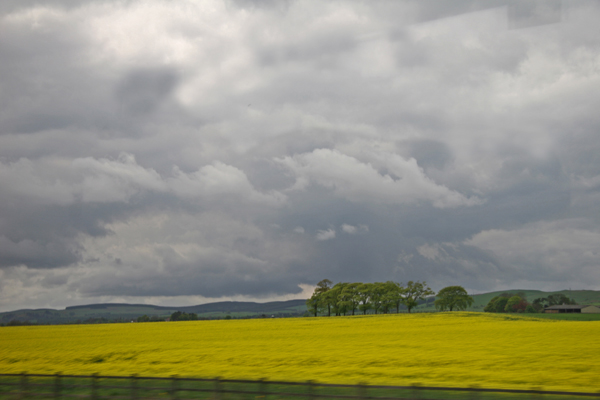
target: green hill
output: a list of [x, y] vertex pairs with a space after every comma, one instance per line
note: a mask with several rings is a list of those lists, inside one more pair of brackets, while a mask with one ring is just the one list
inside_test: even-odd
[[305, 300], [291, 300], [265, 303], [245, 302], [231, 302], [231, 301], [211, 303], [193, 306], [174, 307], [167, 307], [139, 304], [128, 304], [112, 303], [71, 306], [63, 310], [47, 309], [27, 309], [0, 313], [0, 323], [6, 324], [12, 321], [17, 321], [41, 324], [88, 323], [101, 322], [125, 322], [134, 320], [143, 315], [165, 319], [175, 312], [179, 311], [198, 314], [199, 318], [208, 319], [223, 318], [228, 315], [234, 318], [270, 316], [272, 315], [277, 317], [302, 315], [306, 310]]

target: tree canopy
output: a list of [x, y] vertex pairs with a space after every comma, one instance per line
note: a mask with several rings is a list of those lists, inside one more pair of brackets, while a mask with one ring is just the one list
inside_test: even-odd
[[409, 281], [404, 289], [403, 298], [403, 302], [406, 306], [410, 314], [411, 309], [418, 305], [418, 300], [421, 300], [428, 296], [432, 296], [436, 293], [428, 287], [425, 281], [421, 282], [417, 281]]
[[449, 286], [440, 290], [436, 296], [435, 305], [436, 309], [443, 311], [464, 310], [473, 304], [474, 300], [473, 299], [462, 286]]
[[178, 311], [177, 311], [172, 314], [171, 313], [170, 321], [189, 321], [198, 320], [198, 318], [197, 314], [193, 313], [189, 313]]
[[354, 316], [357, 310], [365, 314], [371, 310], [374, 314], [382, 313], [386, 314], [394, 309], [399, 312], [402, 305], [406, 306], [409, 312], [426, 297], [436, 294], [424, 283], [409, 281], [406, 287], [401, 284], [393, 281], [369, 283], [338, 283], [332, 286], [332, 281], [325, 279], [318, 283], [311, 298], [307, 300], [307, 306], [311, 314], [315, 316], [326, 312], [329, 317], [332, 313], [337, 316], [350, 314]]
[[313, 294], [310, 299], [307, 300], [307, 307], [310, 311], [316, 317], [326, 306], [330, 310], [330, 306], [326, 300], [326, 294], [331, 288], [332, 282], [328, 279], [324, 279], [318, 282]]
[[[520, 292], [515, 294], [509, 293], [504, 293], [491, 299], [484, 309], [485, 312], [509, 312], [526, 313], [543, 312], [544, 307], [549, 305], [550, 302], [548, 298], [537, 298], [531, 303], [529, 303], [524, 292]], [[560, 300], [565, 302], [568, 301], [573, 301], [566, 304], [575, 304], [574, 301], [561, 294], [548, 296], [554, 301]]]

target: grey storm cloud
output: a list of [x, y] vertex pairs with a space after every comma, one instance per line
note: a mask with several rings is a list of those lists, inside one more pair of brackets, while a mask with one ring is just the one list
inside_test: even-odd
[[128, 112], [134, 114], [146, 114], [154, 112], [159, 105], [169, 96], [175, 87], [178, 79], [177, 74], [173, 71], [168, 69], [146, 70], [143, 69], [130, 72], [123, 80], [116, 91], [117, 102]]
[[99, 1], [57, 0], [7, 0], [0, 4], [0, 301], [3, 311], [23, 307], [59, 307], [82, 303], [118, 301], [193, 304], [219, 299], [271, 300], [306, 297], [321, 278], [336, 281], [426, 280], [436, 289], [459, 283], [469, 290], [597, 288], [600, 282], [598, 258], [600, 186], [600, 113], [600, 56], [599, 7], [596, 1], [429, 0], [320, 2], [315, 0], [169, 2], [162, 0]]

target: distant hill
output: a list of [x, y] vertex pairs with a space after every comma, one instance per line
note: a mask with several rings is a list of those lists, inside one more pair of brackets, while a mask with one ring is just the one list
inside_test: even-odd
[[[134, 320], [143, 315], [165, 319], [174, 312], [181, 311], [188, 313], [195, 313], [202, 319], [220, 319], [229, 316], [233, 318], [256, 318], [264, 316], [289, 317], [300, 316], [307, 312], [306, 300], [294, 300], [262, 303], [226, 301], [190, 306], [177, 307], [136, 304], [111, 303], [70, 306], [63, 310], [48, 309], [22, 310], [0, 313], [0, 323], [7, 324], [14, 320], [39, 324], [97, 323], [102, 322], [126, 322]], [[565, 290], [553, 292], [547, 292], [535, 290], [513, 289], [472, 295], [474, 303], [467, 311], [482, 311], [486, 304], [494, 297], [503, 293], [524, 293], [529, 301], [556, 293], [560, 293], [572, 298], [579, 304], [589, 304], [600, 305], [600, 291], [586, 290]], [[413, 312], [427, 312], [436, 310], [433, 303], [435, 298], [431, 297], [415, 308]]]
[[306, 300], [292, 300], [265, 303], [225, 301], [192, 306], [172, 307], [138, 304], [111, 303], [70, 306], [63, 310], [47, 309], [27, 309], [0, 313], [0, 323], [6, 324], [15, 320], [39, 324], [93, 323], [98, 322], [123, 322], [133, 320], [143, 315], [151, 317], [167, 318], [174, 312], [179, 311], [198, 314], [199, 318], [210, 319], [224, 318], [228, 315], [234, 318], [248, 318], [274, 315], [278, 317], [302, 315], [306, 310]]

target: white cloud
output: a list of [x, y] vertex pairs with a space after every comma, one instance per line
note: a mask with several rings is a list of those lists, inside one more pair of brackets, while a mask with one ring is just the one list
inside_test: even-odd
[[266, 193], [261, 193], [255, 190], [249, 181], [245, 173], [237, 168], [220, 162], [216, 162], [211, 165], [205, 166], [196, 172], [188, 174], [183, 173], [178, 167], [174, 167], [173, 176], [175, 177], [167, 179], [167, 185], [173, 192], [182, 197], [193, 198], [199, 198], [211, 196], [236, 195], [242, 200], [266, 204], [273, 206], [278, 206], [285, 202], [286, 196], [280, 193], [273, 191]]
[[283, 204], [286, 200], [286, 195], [273, 191], [264, 194], [254, 188], [243, 171], [232, 166], [216, 161], [211, 165], [207, 165], [192, 173], [184, 173], [175, 165], [171, 177], [163, 178], [153, 168], [145, 168], [137, 163], [133, 154], [123, 153], [116, 160], [88, 157], [75, 159], [70, 162], [63, 159], [45, 159], [33, 161], [22, 159], [14, 163], [0, 163], [0, 185], [6, 187], [5, 193], [36, 200], [45, 203], [66, 205], [77, 201], [102, 203], [119, 202], [127, 202], [136, 194], [143, 192], [171, 193], [180, 198], [195, 200], [225, 198], [229, 201], [246, 202], [275, 206]]
[[369, 230], [368, 226], [361, 224], [357, 225], [359, 226], [355, 226], [348, 224], [342, 224], [341, 229], [342, 227], [342, 231], [348, 234], [367, 233]]
[[358, 229], [357, 227], [347, 224], [343, 224], [342, 227], [342, 231], [349, 234], [353, 234], [357, 233]]
[[331, 189], [339, 196], [355, 202], [369, 202], [389, 204], [412, 204], [421, 201], [427, 201], [439, 208], [448, 208], [481, 204], [481, 200], [476, 197], [468, 197], [437, 184], [427, 177], [414, 159], [406, 160], [395, 154], [386, 154], [384, 164], [393, 174], [380, 173], [371, 164], [362, 162], [356, 158], [343, 154], [337, 150], [323, 149], [318, 149], [311, 152], [287, 157], [277, 160], [295, 173], [296, 183], [290, 190], [304, 190], [309, 183], [313, 182]]
[[322, 241], [330, 240], [335, 238], [336, 237], [336, 233], [335, 229], [331, 228], [330, 229], [324, 230], [318, 230], [316, 236], [317, 240]]
[[417, 252], [422, 256], [430, 260], [436, 260], [442, 258], [442, 253], [445, 257], [445, 251], [439, 246], [435, 244], [425, 244], [417, 247]]
[[74, 190], [81, 190], [83, 202], [126, 202], [135, 194], [143, 190], [159, 191], [165, 191], [166, 187], [159, 174], [152, 169], [144, 168], [136, 163], [135, 157], [131, 154], [122, 153], [117, 160], [85, 158], [75, 159], [72, 163], [73, 170], [80, 175], [80, 182], [75, 183]]

